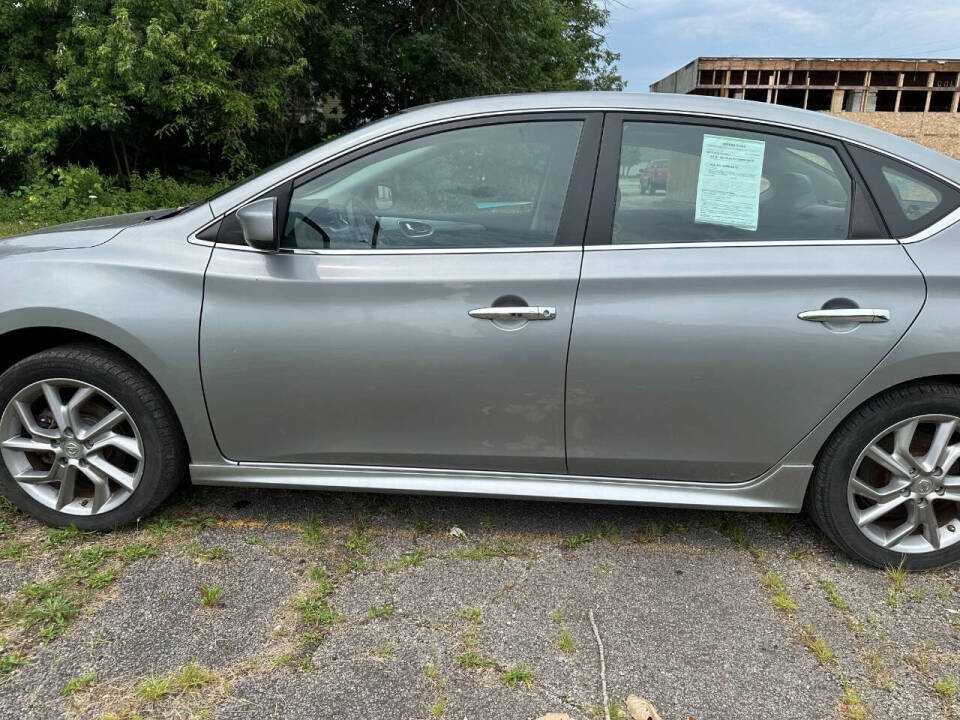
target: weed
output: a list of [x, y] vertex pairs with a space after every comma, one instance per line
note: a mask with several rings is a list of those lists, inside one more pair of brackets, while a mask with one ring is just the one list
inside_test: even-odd
[[162, 676], [149, 678], [141, 683], [137, 692], [142, 699], [154, 702], [166, 696], [190, 692], [194, 692], [216, 680], [218, 676], [213, 672], [194, 663]]
[[159, 517], [148, 524], [147, 529], [158, 541], [163, 541], [167, 534], [173, 531], [177, 526], [177, 522], [171, 518], [165, 517]]
[[442, 718], [446, 710], [447, 704], [446, 698], [441, 697], [431, 704], [425, 704], [425, 708], [431, 718], [437, 719]]
[[298, 599], [296, 607], [300, 613], [302, 620], [306, 623], [316, 628], [331, 624], [335, 621], [336, 615], [331, 604], [325, 599], [325, 595], [316, 591]]
[[828, 580], [823, 580], [821, 583], [821, 587], [825, 592], [830, 603], [834, 607], [838, 609], [844, 609], [848, 607], [846, 602], [842, 597], [834, 584]]
[[345, 545], [346, 549], [351, 551], [359, 555], [366, 555], [369, 550], [367, 539], [355, 532], [348, 540]]
[[204, 607], [213, 608], [219, 606], [223, 590], [222, 586], [218, 584], [212, 586], [202, 585], [197, 586], [201, 596], [201, 603]]
[[672, 535], [684, 535], [688, 530], [687, 526], [677, 522], [673, 522], [667, 524], [667, 532]]
[[400, 563], [401, 567], [406, 568], [416, 567], [422, 564], [424, 560], [424, 555], [422, 551], [418, 549], [410, 550], [403, 553], [400, 557]]
[[265, 540], [257, 536], [251, 536], [246, 539], [249, 545], [261, 547], [273, 554], [278, 554], [278, 548]]
[[302, 536], [306, 545], [312, 548], [320, 548], [324, 546], [326, 542], [326, 532], [323, 523], [323, 518], [319, 515], [313, 514], [302, 524]]
[[368, 608], [367, 615], [367, 619], [373, 619], [389, 617], [395, 610], [395, 606], [390, 603], [386, 603], [379, 605], [372, 605]]
[[534, 677], [533, 671], [523, 663], [506, 671], [503, 676], [503, 681], [509, 688], [514, 688], [521, 683], [529, 689], [531, 687]]
[[483, 543], [479, 543], [471, 548], [462, 548], [454, 551], [448, 556], [460, 559], [485, 560], [497, 557], [501, 558], [522, 556], [529, 555], [530, 551], [522, 547], [504, 540], [496, 547], [489, 546]]
[[11, 672], [17, 667], [25, 665], [29, 663], [28, 659], [25, 655], [15, 652], [8, 653], [0, 657], [0, 674], [6, 674]]
[[598, 528], [594, 528], [587, 532], [566, 538], [564, 542], [566, 548], [571, 549], [576, 549], [588, 543], [598, 540], [604, 539], [612, 542], [620, 538], [620, 530], [614, 523], [606, 523]]
[[55, 593], [44, 598], [38, 603], [25, 609], [23, 613], [23, 620], [26, 627], [39, 626], [42, 639], [46, 642], [55, 639], [66, 626], [69, 620], [77, 614], [81, 609], [78, 601], [75, 597], [60, 593]]
[[126, 562], [133, 562], [137, 560], [153, 557], [157, 555], [157, 549], [155, 544], [148, 542], [137, 542], [123, 547], [120, 551], [121, 558]]
[[430, 679], [436, 679], [438, 674], [436, 666], [429, 662], [424, 668], [424, 675]]
[[904, 562], [903, 559], [897, 567], [887, 566], [885, 570], [885, 574], [889, 578], [893, 585], [893, 590], [900, 592], [905, 590], [908, 574], [904, 566]]
[[469, 650], [457, 655], [457, 659], [461, 666], [467, 669], [474, 669], [495, 667], [493, 661], [474, 651]]
[[891, 589], [888, 594], [886, 598], [886, 603], [891, 607], [898, 607], [900, 604], [900, 597], [895, 589]]
[[112, 568], [102, 572], [91, 575], [86, 579], [87, 586], [92, 589], [101, 589], [111, 584], [117, 576], [117, 570]]
[[782, 612], [790, 614], [797, 610], [797, 606], [795, 601], [786, 589], [782, 579], [776, 572], [768, 572], [762, 579], [763, 586], [775, 592], [771, 598], [771, 602], [776, 609]]
[[868, 668], [877, 686], [889, 692], [893, 690], [893, 683], [889, 672], [883, 662], [881, 656], [877, 653], [869, 653], [864, 656]]
[[474, 624], [479, 624], [482, 620], [482, 612], [480, 608], [475, 607], [461, 608], [457, 614], [461, 618], [469, 621]]
[[958, 682], [955, 676], [948, 675], [934, 682], [934, 689], [938, 695], [945, 700], [950, 700], [958, 693]]
[[394, 653], [394, 647], [393, 643], [389, 641], [385, 641], [374, 648], [373, 655], [381, 659], [388, 659], [393, 657]]
[[99, 542], [91, 546], [78, 551], [71, 550], [64, 555], [61, 561], [62, 565], [72, 570], [77, 577], [84, 578], [89, 576], [97, 571], [111, 552]]
[[23, 564], [28, 547], [27, 543], [22, 543], [11, 540], [0, 543], [0, 560], [13, 560], [19, 564]]
[[97, 680], [97, 675], [94, 671], [81, 676], [73, 678], [66, 682], [61, 691], [62, 696], [68, 697], [81, 691], [92, 685]]
[[604, 574], [608, 574], [612, 571], [614, 567], [612, 563], [605, 561], [599, 565], [596, 569], [596, 573], [598, 576]]
[[310, 579], [317, 586], [314, 594], [320, 597], [326, 597], [330, 595], [335, 591], [335, 587], [329, 579], [325, 570], [321, 566], [316, 566], [310, 570]]
[[792, 516], [784, 514], [771, 514], [766, 517], [768, 517], [770, 525], [777, 531], [783, 535], [789, 535], [795, 525], [795, 521]]
[[946, 600], [950, 598], [952, 593], [952, 590], [950, 586], [942, 586], [938, 591], [938, 597], [943, 600]]
[[230, 556], [229, 552], [221, 545], [217, 545], [207, 548], [205, 548], [197, 544], [191, 544], [187, 549], [192, 556], [198, 559], [211, 562], [221, 560], [228, 560]]
[[843, 716], [855, 720], [866, 720], [868, 713], [866, 708], [863, 703], [863, 698], [852, 685], [845, 682], [843, 684], [844, 693], [840, 705], [840, 710]]
[[571, 633], [566, 628], [562, 628], [559, 633], [556, 640], [557, 646], [562, 652], [569, 653], [573, 653], [575, 650], [575, 641]]
[[656, 542], [663, 536], [663, 526], [659, 523], [651, 523], [648, 527], [634, 536], [634, 542], [638, 544], [644, 544]]
[[814, 629], [812, 625], [807, 625], [802, 629], [804, 645], [813, 653], [822, 664], [828, 664], [835, 661], [835, 655], [827, 643], [815, 634]]
[[58, 547], [68, 543], [72, 543], [77, 542], [93, 533], [89, 531], [82, 531], [74, 526], [69, 526], [58, 528], [46, 528], [46, 537], [41, 546], [43, 550], [53, 547]]
[[803, 560], [811, 554], [809, 550], [805, 548], [794, 548], [788, 553], [788, 557], [793, 560]]
[[551, 618], [554, 623], [559, 624], [563, 622], [563, 613], [559, 608], [555, 608], [551, 614]]

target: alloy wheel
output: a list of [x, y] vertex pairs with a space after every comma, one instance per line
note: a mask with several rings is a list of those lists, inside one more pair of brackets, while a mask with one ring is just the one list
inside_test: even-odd
[[858, 529], [876, 545], [899, 553], [925, 553], [939, 550], [960, 541], [960, 431], [960, 418], [952, 415], [937, 414], [918, 416], [899, 422], [877, 435], [859, 455], [848, 478], [847, 491], [848, 508]]
[[94, 515], [109, 512], [126, 502], [136, 490], [142, 476], [144, 461], [144, 448], [140, 434], [130, 414], [114, 399], [102, 390], [88, 383], [70, 379], [50, 379], [31, 384], [20, 391], [10, 400], [0, 417], [0, 454], [7, 470], [21, 489], [41, 504], [62, 513], [77, 515]]

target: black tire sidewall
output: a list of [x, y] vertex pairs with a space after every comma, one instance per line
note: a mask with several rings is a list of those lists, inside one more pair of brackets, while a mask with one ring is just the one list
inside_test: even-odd
[[883, 396], [869, 403], [858, 413], [854, 421], [842, 426], [828, 445], [818, 466], [813, 481], [812, 514], [823, 530], [846, 551], [858, 558], [878, 567], [902, 566], [909, 570], [922, 570], [951, 564], [960, 561], [960, 542], [939, 550], [926, 553], [900, 553], [882, 548], [871, 541], [859, 530], [848, 509], [847, 486], [850, 473], [862, 450], [881, 433], [895, 424], [915, 416], [933, 414], [947, 414], [960, 417], [960, 388], [949, 386], [920, 386], [910, 389], [909, 395]]
[[[164, 471], [169, 472], [170, 453], [164, 451], [165, 442], [158, 429], [156, 399], [142, 372], [110, 355], [93, 350], [73, 349], [58, 349], [36, 355], [17, 364], [0, 377], [0, 414], [7, 407], [11, 399], [25, 387], [44, 380], [61, 379], [79, 380], [95, 386], [111, 396], [134, 420], [143, 445], [143, 472], [133, 495], [121, 505], [105, 513], [89, 516], [62, 513], [43, 505], [26, 493], [12, 477], [4, 463], [0, 462], [0, 490], [21, 509], [46, 524], [53, 526], [75, 525], [78, 529], [97, 530], [118, 527], [138, 519], [150, 511], [169, 494], [168, 482], [164, 482]], [[120, 377], [125, 373], [133, 373], [141, 381], [133, 385]], [[99, 362], [91, 362], [83, 356]]]

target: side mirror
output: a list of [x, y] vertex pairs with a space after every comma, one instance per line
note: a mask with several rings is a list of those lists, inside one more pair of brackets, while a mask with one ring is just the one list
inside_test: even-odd
[[255, 201], [243, 206], [236, 211], [236, 217], [241, 227], [244, 240], [250, 247], [263, 251], [277, 252], [279, 244], [279, 232], [276, 226], [277, 220], [277, 197], [270, 197]]

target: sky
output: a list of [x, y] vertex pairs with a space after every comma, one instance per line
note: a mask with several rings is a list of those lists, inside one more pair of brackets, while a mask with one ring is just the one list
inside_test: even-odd
[[651, 84], [699, 56], [860, 57], [960, 58], [960, 0], [659, 0], [605, 0], [611, 14], [606, 33], [609, 48], [620, 53], [619, 72], [628, 82], [627, 91], [646, 92]]

